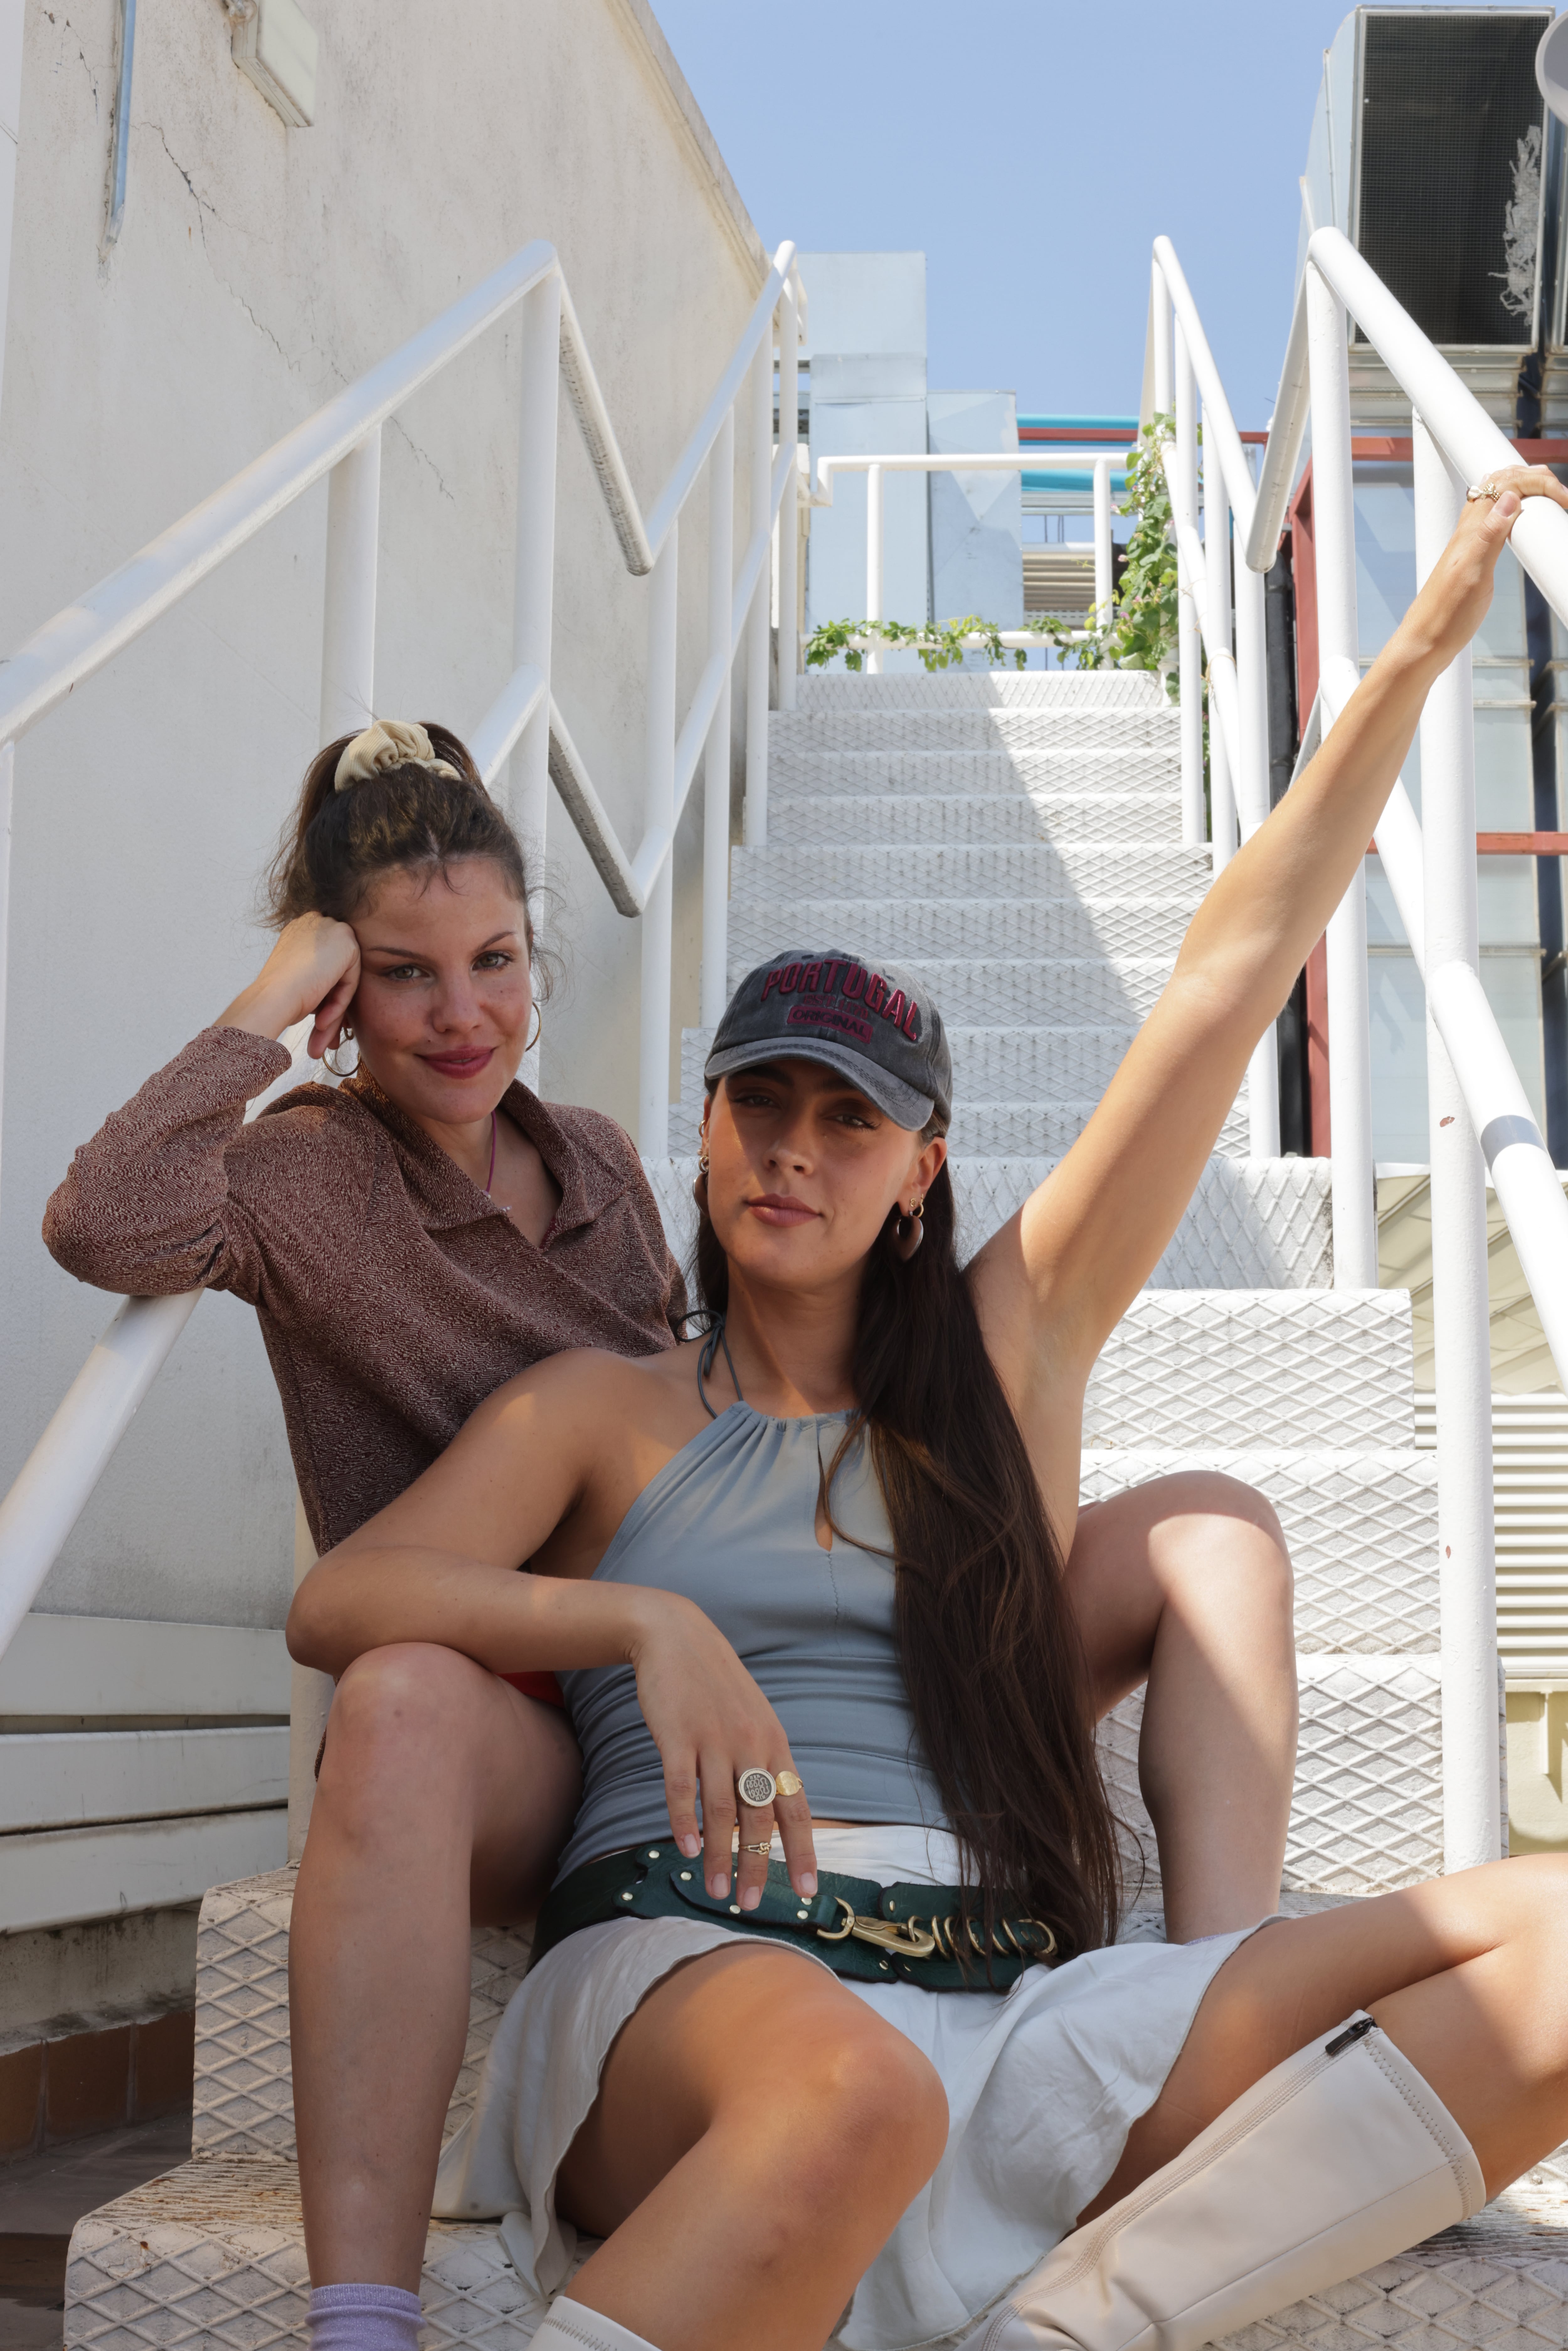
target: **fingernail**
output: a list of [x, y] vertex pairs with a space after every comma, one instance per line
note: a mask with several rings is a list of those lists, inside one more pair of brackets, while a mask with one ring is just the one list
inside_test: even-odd
[[743, 1891], [740, 1896], [740, 1907], [745, 1911], [752, 1911], [758, 1906], [761, 1896], [760, 1887], [752, 1886]]
[[727, 1895], [729, 1884], [728, 1872], [715, 1872], [708, 1881], [708, 1889], [713, 1898], [723, 1898]]
[[685, 1857], [691, 1858], [695, 1857], [701, 1851], [700, 1838], [693, 1833], [678, 1840], [679, 1849]]
[[802, 1874], [800, 1883], [800, 1890], [808, 1896], [814, 1896], [818, 1890], [818, 1878], [814, 1873]]

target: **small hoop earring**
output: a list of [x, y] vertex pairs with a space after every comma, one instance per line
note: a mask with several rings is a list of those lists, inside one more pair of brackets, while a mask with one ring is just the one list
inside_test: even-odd
[[694, 1199], [701, 1212], [706, 1214], [708, 1208], [707, 1180], [710, 1164], [706, 1143], [706, 1124], [699, 1136], [698, 1170], [691, 1187]]
[[542, 1032], [542, 1013], [537, 1002], [533, 1008], [535, 1023], [533, 1035], [525, 1044], [525, 1053], [532, 1050], [533, 1046], [538, 1043]]
[[924, 1199], [919, 1199], [912, 1204], [907, 1215], [895, 1206], [890, 1219], [889, 1233], [891, 1245], [896, 1256], [905, 1264], [911, 1260], [922, 1246], [924, 1236]]
[[359, 1058], [356, 1050], [353, 1067], [346, 1071], [339, 1067], [332, 1056], [343, 1044], [357, 1043], [353, 1028], [346, 1022], [341, 1025], [337, 1043], [322, 1054], [322, 1065], [334, 1079], [340, 1081], [357, 1073]]

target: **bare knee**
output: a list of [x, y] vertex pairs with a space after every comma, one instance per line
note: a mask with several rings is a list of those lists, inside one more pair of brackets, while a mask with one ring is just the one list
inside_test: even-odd
[[948, 2125], [946, 2096], [935, 2068], [910, 2042], [869, 2011], [849, 2019], [810, 2050], [797, 2076], [796, 2093], [806, 2110], [803, 2127], [789, 2131], [786, 2166], [799, 2174], [789, 2197], [781, 2199], [814, 2234], [848, 2206], [858, 2203], [862, 2211], [869, 2198], [886, 2206], [890, 2225], [933, 2174], [946, 2145]]
[[1163, 1507], [1151, 1531], [1151, 1551], [1156, 1573], [1167, 1588], [1233, 1593], [1238, 1583], [1243, 1583], [1251, 1601], [1290, 1615], [1294, 1591], [1289, 1547], [1276, 1510], [1264, 1494], [1223, 1472], [1194, 1471], [1164, 1481]]
[[484, 1709], [480, 1703], [494, 1677], [472, 1660], [435, 1644], [401, 1644], [368, 1651], [351, 1662], [339, 1680], [329, 1719], [318, 1801], [340, 1807], [359, 1796], [403, 1803], [412, 1785], [429, 1791], [462, 1777]]

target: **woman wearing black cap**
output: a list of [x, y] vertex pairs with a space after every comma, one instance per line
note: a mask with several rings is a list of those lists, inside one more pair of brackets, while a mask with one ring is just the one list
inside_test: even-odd
[[[584, 1753], [584, 1798], [526, 1980], [497, 2032], [476, 2114], [444, 2158], [435, 2208], [447, 2217], [498, 2211], [540, 2351], [806, 2351], [830, 2336], [856, 2351], [967, 2339], [993, 2351], [1042, 2345], [1191, 2351], [1461, 2219], [1568, 2133], [1568, 1864], [1540, 1855], [1324, 1913], [1179, 1944], [1113, 1943], [1119, 1894], [1113, 1827], [1092, 1758], [1093, 1699], [1061, 1569], [1075, 1520], [1082, 1395], [1100, 1347], [1170, 1240], [1260, 1036], [1352, 875], [1406, 755], [1428, 687], [1479, 625], [1518, 500], [1511, 491], [1468, 508], [1448, 552], [1310, 769], [1208, 893], [1166, 988], [1078, 1143], [1047, 1182], [961, 1272], [945, 1158], [949, 1072], [940, 1019], [906, 974], [863, 973], [840, 943], [750, 974], [716, 1038], [698, 1195], [707, 1338], [634, 1363], [585, 1352], [558, 1355], [501, 1389], [415, 1485], [319, 1564], [295, 1600], [293, 1654], [340, 1677], [387, 1644], [441, 1644], [494, 1670], [556, 1669]], [[413, 2344], [423, 2217], [386, 2212], [374, 2268], [347, 2266], [370, 2237], [310, 2240], [321, 2339]], [[1542, 471], [1512, 476], [1521, 493], [1568, 496]]]

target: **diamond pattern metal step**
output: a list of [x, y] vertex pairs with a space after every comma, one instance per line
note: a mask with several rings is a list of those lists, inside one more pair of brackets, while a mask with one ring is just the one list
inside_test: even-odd
[[1175, 712], [1145, 704], [1129, 705], [1061, 704], [1011, 706], [929, 708], [903, 706], [802, 714], [770, 714], [769, 749], [789, 753], [807, 749], [884, 752], [907, 748], [923, 752], [1101, 747], [1142, 746], [1167, 750], [1179, 741], [1179, 719]]
[[1158, 898], [1183, 908], [1182, 931], [1208, 884], [1210, 851], [1175, 847], [1112, 849], [1021, 842], [1015, 844], [738, 848], [731, 856], [731, 899], [768, 898], [793, 904], [827, 895], [894, 902], [937, 898], [1073, 899]]
[[795, 746], [777, 751], [769, 761], [769, 810], [782, 798], [803, 792], [874, 793], [880, 790], [952, 793], [1071, 789], [1157, 794], [1179, 791], [1179, 759], [1174, 749], [1140, 745], [1013, 751], [843, 751]]
[[[1014, 1103], [1044, 1106], [1055, 1102], [1098, 1101], [1137, 1033], [1135, 1025], [964, 1026], [947, 1022], [956, 1104]], [[682, 1032], [682, 1100], [689, 1103], [701, 1101], [703, 1067], [711, 1044], [711, 1031], [695, 1029]]]
[[1008, 793], [936, 793], [828, 794], [781, 797], [769, 802], [769, 841], [779, 847], [851, 844], [1045, 841], [1071, 844], [1125, 843], [1143, 848], [1180, 841], [1180, 807], [1177, 796], [1064, 790], [1033, 796], [1021, 789]]
[[[953, 1151], [967, 1159], [1016, 1157], [1057, 1159], [1075, 1143], [1098, 1104], [1096, 1098], [1045, 1105], [962, 1103], [956, 1108], [949, 1133]], [[668, 1137], [673, 1151], [684, 1155], [696, 1153], [700, 1114], [699, 1103], [675, 1103], [670, 1108]], [[1238, 1103], [1228, 1115], [1216, 1146], [1218, 1155], [1240, 1160], [1248, 1155], [1249, 1129], [1244, 1104]]]
[[972, 670], [928, 674], [905, 670], [880, 674], [821, 673], [797, 679], [798, 712], [810, 716], [895, 709], [920, 711], [959, 708], [1130, 708], [1161, 713], [1175, 712], [1157, 679], [1152, 674], [1106, 671], [1082, 674], [1015, 670], [984, 673]]
[[[898, 957], [950, 1024], [967, 1026], [1050, 1025], [1123, 1028], [1145, 1018], [1170, 977], [1174, 958], [1148, 956], [1113, 962], [1103, 956], [1072, 957], [956, 958]], [[752, 965], [732, 956], [728, 977], [732, 990]]]
[[1009, 901], [1003, 896], [895, 901], [803, 894], [787, 899], [760, 890], [753, 898], [732, 898], [729, 912], [729, 967], [738, 976], [784, 944], [804, 939], [853, 941], [861, 952], [894, 960], [1048, 958], [1103, 959], [1118, 967], [1131, 959], [1176, 957], [1191, 914], [1184, 905], [1155, 898], [1105, 894]]

